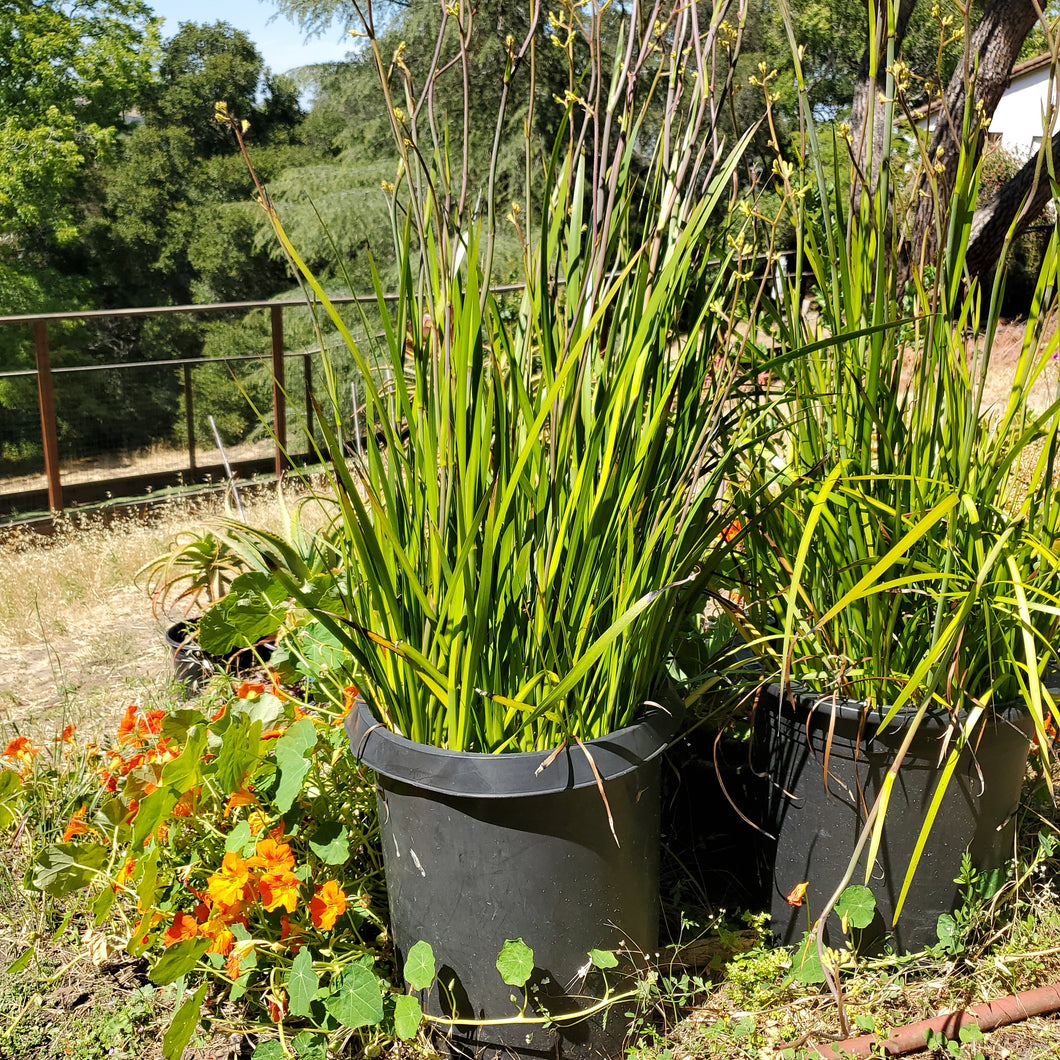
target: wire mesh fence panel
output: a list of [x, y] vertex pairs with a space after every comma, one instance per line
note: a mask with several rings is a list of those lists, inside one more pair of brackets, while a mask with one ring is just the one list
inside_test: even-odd
[[[395, 417], [395, 402], [385, 400], [396, 382], [383, 367], [387, 328], [375, 299], [339, 296], [334, 300], [341, 327], [319, 306], [275, 301], [0, 317], [0, 515], [27, 514], [115, 497], [137, 497], [156, 489], [209, 480], [220, 474], [223, 455], [244, 474], [319, 460], [322, 418], [352, 453], [382, 433], [381, 416]], [[366, 402], [365, 374], [385, 399], [378, 403]], [[390, 320], [390, 338], [400, 340], [401, 322]], [[506, 311], [513, 312], [516, 295], [505, 289]]]

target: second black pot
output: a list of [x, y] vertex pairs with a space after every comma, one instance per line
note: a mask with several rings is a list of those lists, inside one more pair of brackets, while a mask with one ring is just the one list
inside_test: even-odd
[[[426, 1012], [464, 1020], [498, 1020], [518, 1014], [512, 995], [522, 993], [502, 981], [495, 964], [505, 940], [521, 938], [534, 950], [535, 966], [530, 982], [528, 1014], [574, 1015], [601, 996], [604, 984], [589, 966], [589, 949], [624, 949], [633, 955], [654, 951], [658, 934], [659, 792], [660, 756], [677, 729], [683, 711], [679, 701], [667, 709], [654, 709], [638, 724], [587, 744], [608, 798], [606, 807], [585, 754], [575, 744], [539, 773], [546, 753], [482, 754], [453, 752], [414, 743], [383, 728], [363, 704], [345, 723], [354, 753], [376, 772], [387, 885], [394, 942], [400, 961], [416, 941], [427, 941], [436, 953], [439, 986], [421, 998]], [[621, 1054], [627, 1001], [604, 1017], [568, 1018], [547, 1026], [490, 1024], [453, 1028], [446, 1043], [453, 1054], [477, 1057], [607, 1057]], [[618, 842], [607, 823], [609, 806]], [[608, 973], [612, 989], [623, 980]]]
[[172, 655], [175, 677], [184, 687], [188, 695], [196, 695], [204, 682], [217, 672], [226, 672], [233, 675], [238, 675], [268, 661], [276, 645], [265, 640], [251, 648], [237, 650], [226, 657], [214, 656], [203, 651], [196, 640], [197, 619], [179, 621], [167, 628], [165, 638]]
[[[763, 693], [754, 716], [753, 759], [770, 780], [764, 827], [776, 837], [771, 906], [773, 930], [786, 945], [797, 942], [841, 880], [864, 823], [914, 712], [902, 711], [881, 735], [874, 735], [882, 716], [867, 713], [865, 705], [804, 692], [779, 697], [776, 685]], [[888, 809], [881, 847], [868, 884], [877, 902], [876, 920], [868, 934], [892, 931], [898, 950], [915, 950], [935, 942], [938, 916], [952, 911], [959, 896], [956, 881], [965, 849], [978, 869], [996, 868], [1011, 856], [1016, 811], [1023, 782], [1034, 724], [1023, 704], [1016, 704], [984, 714], [951, 779], [897, 924], [892, 923], [905, 874], [941, 772], [938, 760], [949, 717], [941, 711], [924, 719], [897, 774]], [[790, 905], [786, 896], [803, 881], [808, 884], [803, 906]], [[851, 883], [864, 883], [864, 856]], [[832, 917], [832, 940], [840, 938], [838, 918]]]

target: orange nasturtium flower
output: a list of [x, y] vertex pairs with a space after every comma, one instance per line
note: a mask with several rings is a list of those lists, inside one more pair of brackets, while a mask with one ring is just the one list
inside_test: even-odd
[[236, 852], [227, 852], [223, 858], [221, 872], [213, 874], [208, 880], [207, 891], [213, 902], [225, 912], [236, 911], [244, 900], [249, 897], [251, 889], [250, 867]]
[[281, 990], [274, 994], [272, 993], [265, 995], [265, 999], [271, 1019], [276, 1023], [281, 1022], [286, 1014], [287, 1002], [286, 996]]
[[76, 731], [76, 726], [71, 723], [66, 726], [60, 735], [56, 737], [54, 742], [61, 743], [69, 743], [71, 742]]
[[261, 810], [255, 809], [248, 814], [246, 819], [252, 836], [256, 836], [266, 827], [267, 823], [266, 817]]
[[786, 901], [789, 905], [798, 907], [802, 905], [805, 897], [808, 886], [808, 881], [797, 884], [786, 897]]
[[236, 698], [251, 700], [255, 699], [264, 693], [265, 687], [263, 683], [259, 683], [244, 681], [235, 692]]
[[199, 926], [194, 917], [184, 912], [178, 911], [174, 917], [173, 922], [162, 935], [164, 945], [168, 947], [178, 942], [194, 938], [199, 932]]
[[271, 872], [292, 871], [295, 866], [295, 859], [290, 845], [270, 835], [263, 838], [257, 842], [254, 855], [246, 863], [251, 866], [261, 867]]
[[192, 787], [179, 798], [172, 811], [172, 816], [190, 816], [195, 808], [195, 804], [201, 793], [201, 787]]
[[40, 749], [34, 746], [29, 738], [25, 736], [21, 736], [10, 741], [0, 757], [13, 761], [18, 760], [30, 766], [34, 757], [40, 753]]
[[202, 924], [199, 930], [201, 935], [211, 939], [211, 944], [207, 951], [209, 953], [216, 953], [226, 957], [231, 953], [235, 940], [234, 934], [220, 918], [212, 917]]
[[228, 817], [233, 809], [243, 806], [258, 805], [258, 800], [254, 793], [253, 785], [245, 782], [242, 787], [231, 795], [226, 804], [224, 812], [224, 817]]
[[743, 526], [738, 518], [724, 528], [721, 534], [721, 539], [727, 543], [731, 542], [742, 532]]
[[282, 906], [288, 913], [293, 912], [298, 905], [298, 889], [301, 882], [291, 872], [283, 870], [265, 872], [260, 878], [258, 882], [259, 891], [261, 895], [264, 909], [270, 912], [274, 911]]
[[346, 894], [336, 880], [329, 880], [324, 885], [316, 887], [314, 896], [309, 905], [311, 917], [314, 926], [323, 931], [329, 931], [333, 929], [338, 918], [345, 912], [347, 904]]
[[74, 836], [86, 833], [90, 830], [84, 822], [87, 807], [82, 806], [76, 810], [66, 826], [62, 838], [62, 842], [69, 842]]
[[137, 724], [137, 713], [139, 709], [138, 704], [130, 704], [127, 708], [118, 728], [118, 743], [123, 744], [131, 740], [135, 739]]

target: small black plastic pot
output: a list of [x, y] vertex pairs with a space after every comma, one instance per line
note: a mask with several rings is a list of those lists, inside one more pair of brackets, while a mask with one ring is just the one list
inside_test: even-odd
[[[881, 716], [862, 704], [797, 690], [780, 700], [777, 685], [764, 691], [756, 711], [753, 738], [753, 760], [770, 781], [763, 827], [776, 837], [771, 906], [773, 931], [785, 945], [798, 942], [842, 878], [866, 818], [915, 712], [903, 709], [881, 734], [875, 735]], [[966, 849], [978, 869], [999, 868], [1011, 855], [1016, 813], [1033, 732], [1033, 722], [1022, 703], [993, 709], [982, 717], [952, 776], [897, 924], [891, 925], [905, 875], [941, 773], [939, 755], [950, 718], [943, 710], [925, 717], [898, 772], [889, 803], [881, 847], [868, 884], [877, 902], [876, 920], [866, 931], [865, 942], [892, 930], [897, 949], [913, 951], [935, 942], [938, 917], [953, 910], [959, 896], [956, 881]], [[803, 906], [789, 905], [787, 895], [803, 881], [808, 884]], [[851, 883], [864, 883], [865, 854]], [[830, 918], [830, 938], [840, 938], [838, 917]]]
[[167, 628], [165, 638], [172, 655], [176, 680], [183, 684], [188, 695], [196, 695], [204, 682], [215, 673], [226, 672], [235, 675], [251, 670], [262, 661], [268, 661], [275, 647], [271, 642], [262, 642], [253, 648], [241, 649], [225, 657], [208, 654], [200, 648], [196, 639], [197, 619], [179, 621]]
[[[503, 983], [495, 964], [506, 940], [522, 938], [534, 951], [535, 967], [528, 988], [527, 1016], [549, 1011], [556, 1023], [452, 1027], [446, 1043], [452, 1055], [475, 1057], [599, 1058], [621, 1055], [628, 1000], [603, 1015], [577, 1016], [605, 992], [599, 974], [589, 968], [589, 949], [623, 949], [633, 956], [654, 951], [658, 938], [658, 902], [660, 758], [683, 718], [680, 700], [651, 710], [640, 723], [586, 744], [606, 792], [606, 806], [586, 754], [574, 744], [542, 770], [547, 753], [488, 754], [453, 752], [412, 742], [385, 729], [362, 703], [345, 722], [353, 751], [376, 775], [393, 940], [400, 960], [421, 939], [434, 947], [439, 982], [420, 999], [427, 1013], [458, 1019], [487, 1021], [517, 1016], [523, 992]], [[622, 989], [623, 975], [607, 973], [610, 990]], [[608, 825], [609, 807], [618, 841]]]

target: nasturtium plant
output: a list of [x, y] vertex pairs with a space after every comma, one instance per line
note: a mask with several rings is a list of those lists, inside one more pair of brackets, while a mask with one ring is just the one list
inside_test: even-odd
[[[169, 713], [129, 707], [108, 750], [98, 757], [96, 792], [74, 812], [62, 838], [41, 850], [31, 875], [35, 886], [54, 896], [88, 890], [95, 920], [113, 934], [124, 931], [126, 951], [151, 961], [150, 980], [158, 986], [183, 980], [189, 989], [165, 1041], [176, 1056], [195, 1032], [206, 998], [224, 994], [242, 1005], [246, 1023], [263, 1030], [284, 1023], [287, 1038], [308, 1030], [302, 1053], [344, 1028], [371, 1036], [394, 1033], [393, 977], [386, 925], [379, 913], [385, 908], [373, 786], [351, 755], [341, 722], [356, 693], [351, 688], [341, 707], [296, 697], [297, 687], [282, 687], [271, 679], [216, 687], [194, 707], [182, 706]], [[402, 1031], [412, 1027], [414, 1013], [401, 1001]]]
[[604, 970], [612, 969], [618, 966], [618, 959], [614, 952], [607, 950], [593, 949], [589, 951], [588, 955], [593, 966], [599, 969]]
[[861, 930], [868, 927], [874, 918], [876, 907], [876, 901], [869, 888], [862, 885], [851, 885], [844, 890], [836, 903], [835, 912], [840, 916], [845, 932], [849, 926]]

